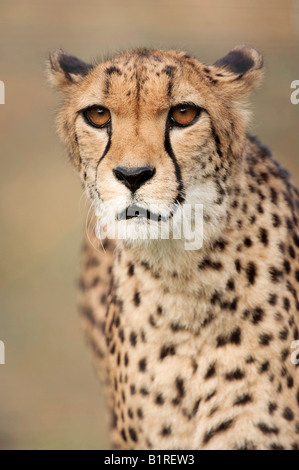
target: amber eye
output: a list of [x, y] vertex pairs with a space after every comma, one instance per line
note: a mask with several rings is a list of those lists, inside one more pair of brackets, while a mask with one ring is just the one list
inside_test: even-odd
[[100, 128], [105, 126], [109, 123], [111, 119], [111, 115], [109, 110], [106, 108], [99, 106], [93, 106], [89, 108], [88, 108], [83, 111], [83, 114], [86, 119], [88, 123], [95, 127]]
[[190, 104], [179, 104], [171, 109], [170, 114], [171, 121], [176, 125], [179, 126], [183, 127], [188, 125], [192, 123], [199, 114], [199, 108], [194, 105]]

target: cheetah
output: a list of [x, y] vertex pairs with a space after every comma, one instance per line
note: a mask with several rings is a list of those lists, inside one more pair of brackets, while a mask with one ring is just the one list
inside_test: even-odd
[[[111, 439], [115, 449], [210, 450], [299, 450], [299, 370], [291, 350], [299, 339], [299, 237], [298, 218], [299, 194], [286, 170], [282, 169], [265, 146], [248, 133], [249, 112], [245, 99], [258, 86], [263, 75], [263, 56], [250, 46], [238, 46], [211, 65], [206, 65], [183, 51], [141, 49], [120, 53], [100, 63], [88, 64], [58, 49], [51, 52], [48, 67], [50, 80], [63, 94], [63, 103], [57, 119], [58, 129], [95, 213], [89, 220], [83, 249], [80, 282], [80, 315], [98, 374], [105, 385], [108, 406], [111, 411]], [[177, 208], [199, 203], [203, 206], [203, 245], [197, 249], [185, 249], [184, 238], [134, 239], [130, 231], [124, 239], [108, 237], [100, 243], [97, 231], [102, 206], [109, 202], [113, 208], [116, 225], [126, 223], [131, 229], [148, 227], [151, 200], [163, 202], [163, 212], [157, 204], [156, 227], [163, 228], [167, 219], [174, 218]], [[111, 220], [103, 216], [103, 225], [108, 226]], [[122, 217], [130, 207], [134, 215]], [[141, 215], [136, 208], [146, 210]]]

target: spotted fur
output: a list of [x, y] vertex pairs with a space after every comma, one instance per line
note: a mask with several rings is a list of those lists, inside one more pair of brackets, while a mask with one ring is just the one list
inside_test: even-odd
[[[258, 83], [262, 74], [262, 57], [256, 50], [241, 45], [210, 67], [183, 52], [140, 49], [118, 55], [100, 64], [89, 65], [59, 50], [52, 53], [50, 59], [51, 81], [64, 92], [64, 101], [58, 120], [59, 131], [91, 201], [109, 201], [119, 195], [130, 198], [129, 190], [114, 177], [113, 170], [120, 163], [128, 167], [149, 165], [156, 170], [155, 176], [137, 191], [139, 202], [155, 197], [167, 204], [196, 202], [204, 204], [204, 242], [201, 250], [185, 251], [180, 240], [158, 240], [141, 243], [108, 240], [104, 242], [105, 250], [96, 250], [87, 240], [84, 246], [80, 284], [80, 313], [98, 370], [105, 385], [112, 418], [111, 431], [115, 448], [127, 449], [299, 449], [299, 370], [291, 361], [291, 341], [299, 339], [299, 304], [298, 293], [299, 269], [298, 192], [286, 171], [282, 169], [263, 145], [247, 133], [248, 114], [242, 101]], [[194, 124], [183, 129], [172, 128], [168, 116], [170, 107], [183, 102], [192, 102], [201, 108], [201, 114]], [[91, 128], [84, 120], [80, 111], [92, 105], [103, 105], [111, 111], [111, 125], [104, 129]], [[90, 230], [89, 239], [96, 243], [95, 234]]]

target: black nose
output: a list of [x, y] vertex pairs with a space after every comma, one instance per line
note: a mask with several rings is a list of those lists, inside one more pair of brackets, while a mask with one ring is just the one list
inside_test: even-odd
[[151, 179], [154, 175], [156, 170], [148, 166], [142, 167], [132, 168], [117, 166], [113, 171], [115, 177], [134, 193], [137, 190], [146, 182]]

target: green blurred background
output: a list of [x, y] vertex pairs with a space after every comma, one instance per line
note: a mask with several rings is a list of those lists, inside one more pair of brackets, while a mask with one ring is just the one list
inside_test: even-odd
[[261, 50], [265, 54], [266, 78], [262, 87], [252, 98], [254, 117], [252, 129], [273, 152], [277, 160], [290, 170], [299, 184], [298, 152], [299, 148], [299, 105], [291, 105], [291, 81], [299, 79], [299, 1], [281, 0], [108, 0], [0, 0], [0, 78], [6, 85], [6, 105], [0, 105], [1, 167], [0, 173], [1, 209], [1, 294], [0, 339], [6, 344], [6, 365], [0, 365], [0, 449], [101, 449], [110, 447], [104, 422], [104, 406], [101, 388], [94, 374], [80, 329], [76, 308], [76, 278], [81, 234], [85, 217], [84, 198], [80, 204], [81, 189], [75, 174], [67, 161], [54, 129], [54, 118], [60, 99], [47, 85], [43, 66], [50, 49], [60, 47], [86, 61], [125, 49], [140, 46], [184, 49], [206, 62], [212, 62], [238, 44], [247, 43]]

